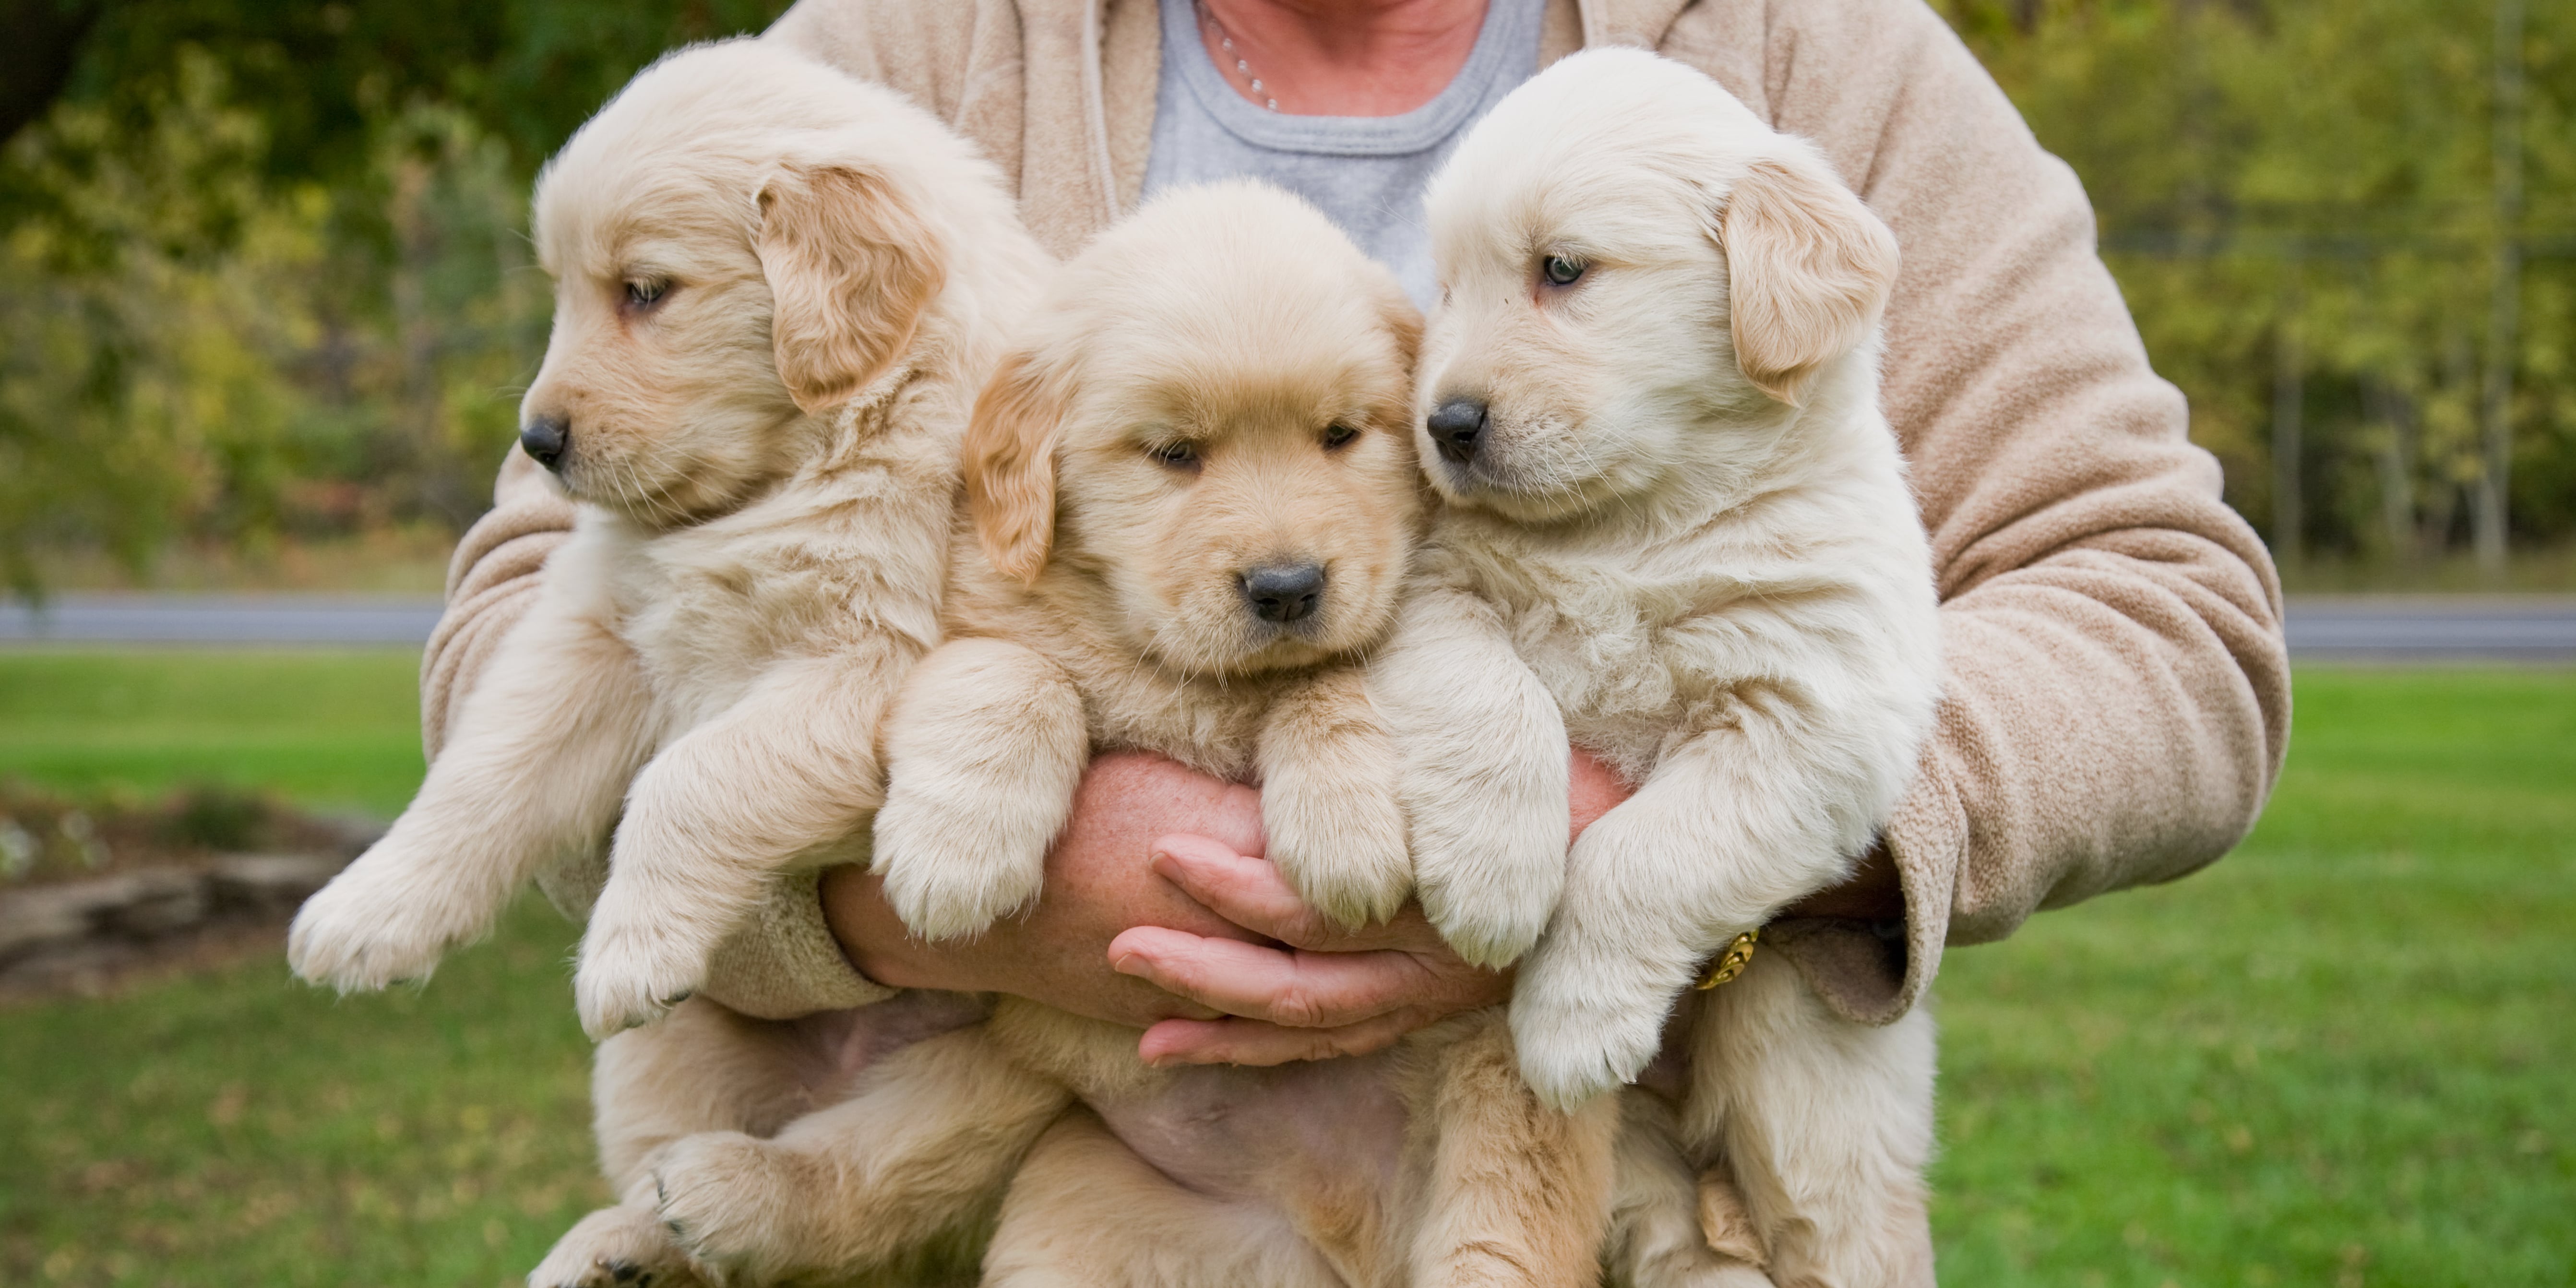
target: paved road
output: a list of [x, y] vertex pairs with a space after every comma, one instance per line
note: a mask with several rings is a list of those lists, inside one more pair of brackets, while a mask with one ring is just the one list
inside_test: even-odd
[[2288, 604], [2287, 629], [2293, 657], [2305, 659], [2398, 662], [2469, 660], [2576, 663], [2576, 598], [2425, 598], [2297, 598]]
[[[435, 600], [283, 596], [64, 595], [38, 614], [17, 603], [0, 605], [0, 642], [215, 644], [420, 645], [440, 614]], [[2287, 621], [2293, 655], [2308, 659], [2400, 662], [2482, 660], [2576, 663], [2576, 598], [2480, 599], [2293, 599]]]
[[212, 644], [420, 645], [425, 642], [441, 611], [436, 599], [297, 596], [197, 595], [80, 595], [56, 596], [40, 611], [17, 602], [0, 604], [0, 642]]

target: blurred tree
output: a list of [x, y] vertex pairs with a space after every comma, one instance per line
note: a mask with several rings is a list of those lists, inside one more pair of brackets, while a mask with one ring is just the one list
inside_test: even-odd
[[0, 286], [0, 581], [33, 594], [42, 551], [104, 549], [138, 570], [174, 540], [256, 547], [283, 538], [410, 522], [455, 529], [479, 511], [492, 463], [508, 441], [518, 381], [542, 346], [546, 292], [523, 247], [524, 197], [537, 163], [638, 68], [671, 46], [765, 27], [786, 0], [361, 0], [313, 5], [231, 0], [0, 0], [0, 254], [10, 275]]
[[[2222, 458], [2230, 501], [2285, 546], [2397, 561], [2468, 545], [2481, 482], [2509, 483], [2512, 535], [2526, 544], [2576, 535], [2576, 392], [2568, 366], [2576, 316], [2576, 5], [2531, 6], [2513, 33], [2514, 0], [1935, 0], [2021, 107], [2041, 140], [2083, 175], [2099, 214], [2102, 243], [2160, 370], [2191, 396], [2194, 437]], [[2498, 91], [2522, 85], [2518, 131], [2499, 130]], [[2498, 201], [2498, 181], [2519, 170], [2519, 200]], [[2518, 168], [2497, 149], [2518, 142]], [[2490, 427], [2509, 452], [2489, 452]]]
[[[403, 524], [450, 531], [478, 510], [493, 461], [508, 442], [516, 388], [541, 349], [546, 293], [521, 241], [526, 187], [538, 162], [637, 68], [671, 45], [765, 26], [786, 0], [341, 0], [0, 0], [0, 484], [0, 579], [30, 590], [45, 551], [105, 549], [137, 569], [176, 541], [236, 548]], [[2529, 5], [2514, 39], [2503, 0], [1933, 0], [2094, 195], [2104, 249], [2158, 365], [2191, 396], [2194, 436], [2221, 458], [2229, 500], [2260, 527], [2322, 557], [2401, 561], [2469, 546], [2482, 482], [2504, 481], [2515, 542], [2576, 539], [2576, 4]], [[2518, 134], [2520, 198], [2503, 201], [2500, 141]], [[2496, 109], [2515, 52], [2523, 88], [2514, 131]]]

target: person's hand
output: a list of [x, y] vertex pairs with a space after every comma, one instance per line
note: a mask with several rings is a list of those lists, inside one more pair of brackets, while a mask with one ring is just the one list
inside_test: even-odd
[[[1234, 925], [1254, 930], [1275, 945], [1206, 937], [1164, 925], [1141, 925], [1119, 936], [1110, 946], [1112, 965], [1216, 1011], [1226, 1018], [1175, 1017], [1152, 1026], [1140, 1045], [1140, 1056], [1155, 1064], [1233, 1063], [1262, 1065], [1371, 1052], [1452, 1013], [1501, 1002], [1510, 994], [1509, 974], [1471, 966], [1453, 952], [1411, 902], [1391, 922], [1345, 933], [1299, 899], [1274, 865], [1205, 838], [1173, 835], [1156, 843], [1155, 870]], [[1577, 751], [1572, 762], [1571, 819], [1573, 835], [1631, 794], [1628, 786], [1588, 754]]]
[[1221, 1014], [1221, 1018], [1174, 1017], [1151, 1026], [1138, 1052], [1148, 1064], [1272, 1064], [1368, 1053], [1452, 1013], [1501, 1002], [1510, 995], [1509, 974], [1471, 966], [1451, 951], [1413, 903], [1389, 922], [1344, 932], [1302, 901], [1273, 865], [1206, 838], [1176, 834], [1156, 844], [1153, 869], [1227, 920], [1275, 942], [1263, 945], [1150, 924], [1127, 929], [1108, 946], [1111, 966]]
[[[1098, 756], [1083, 780], [1069, 827], [1048, 857], [1045, 889], [1035, 907], [972, 940], [931, 944], [911, 936], [885, 903], [877, 880], [859, 868], [835, 869], [823, 879], [824, 914], [836, 938], [862, 974], [892, 987], [1011, 993], [1075, 1013], [1150, 1030], [1139, 1052], [1156, 1063], [1271, 1063], [1372, 1050], [1451, 1013], [1500, 1001], [1508, 994], [1508, 976], [1469, 967], [1447, 949], [1412, 907], [1389, 924], [1343, 935], [1307, 910], [1261, 853], [1258, 794], [1155, 756], [1129, 753]], [[1849, 887], [1820, 894], [1792, 911], [1806, 915], [1903, 914], [1891, 864], [1874, 855]], [[1631, 794], [1627, 784], [1579, 750], [1572, 761], [1572, 831], [1576, 833]]]
[[1151, 924], [1214, 939], [1254, 939], [1255, 933], [1226, 921], [1155, 872], [1148, 861], [1153, 841], [1177, 828], [1256, 854], [1260, 845], [1258, 794], [1157, 757], [1133, 753], [1097, 756], [1082, 780], [1068, 827], [1048, 855], [1042, 893], [1035, 906], [971, 939], [932, 943], [913, 936], [885, 903], [879, 880], [856, 866], [831, 870], [821, 882], [826, 922], [855, 967], [868, 978], [891, 987], [1010, 993], [1074, 1013], [1141, 1028], [1172, 1017], [1212, 1018], [1218, 1013], [1109, 968], [1107, 946], [1129, 927]]

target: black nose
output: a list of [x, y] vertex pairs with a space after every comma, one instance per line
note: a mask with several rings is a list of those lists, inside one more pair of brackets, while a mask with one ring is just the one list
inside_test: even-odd
[[1291, 622], [1310, 616], [1320, 603], [1326, 578], [1325, 569], [1316, 564], [1274, 566], [1255, 569], [1240, 576], [1241, 593], [1257, 618], [1273, 622]]
[[520, 443], [530, 457], [549, 470], [556, 469], [563, 457], [568, 443], [568, 421], [561, 416], [539, 416], [525, 423], [520, 432]]
[[1487, 424], [1487, 406], [1483, 401], [1469, 398], [1453, 398], [1441, 403], [1428, 417], [1428, 427], [1438, 453], [1449, 462], [1463, 464], [1475, 454]]

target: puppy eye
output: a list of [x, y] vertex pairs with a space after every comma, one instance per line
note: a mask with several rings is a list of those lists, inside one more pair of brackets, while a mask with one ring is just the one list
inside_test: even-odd
[[667, 282], [644, 280], [631, 280], [625, 283], [625, 298], [628, 306], [639, 309], [650, 308], [666, 295], [671, 286]]
[[1163, 465], [1179, 469], [1190, 469], [1198, 466], [1200, 458], [1194, 446], [1187, 442], [1176, 442], [1148, 449], [1148, 455]]
[[1542, 271], [1546, 280], [1553, 285], [1562, 286], [1571, 285], [1583, 275], [1587, 267], [1583, 262], [1564, 256], [1548, 256], [1543, 260]]
[[1337, 423], [1328, 427], [1324, 435], [1323, 442], [1326, 450], [1338, 450], [1349, 445], [1359, 437], [1360, 431], [1352, 426]]

